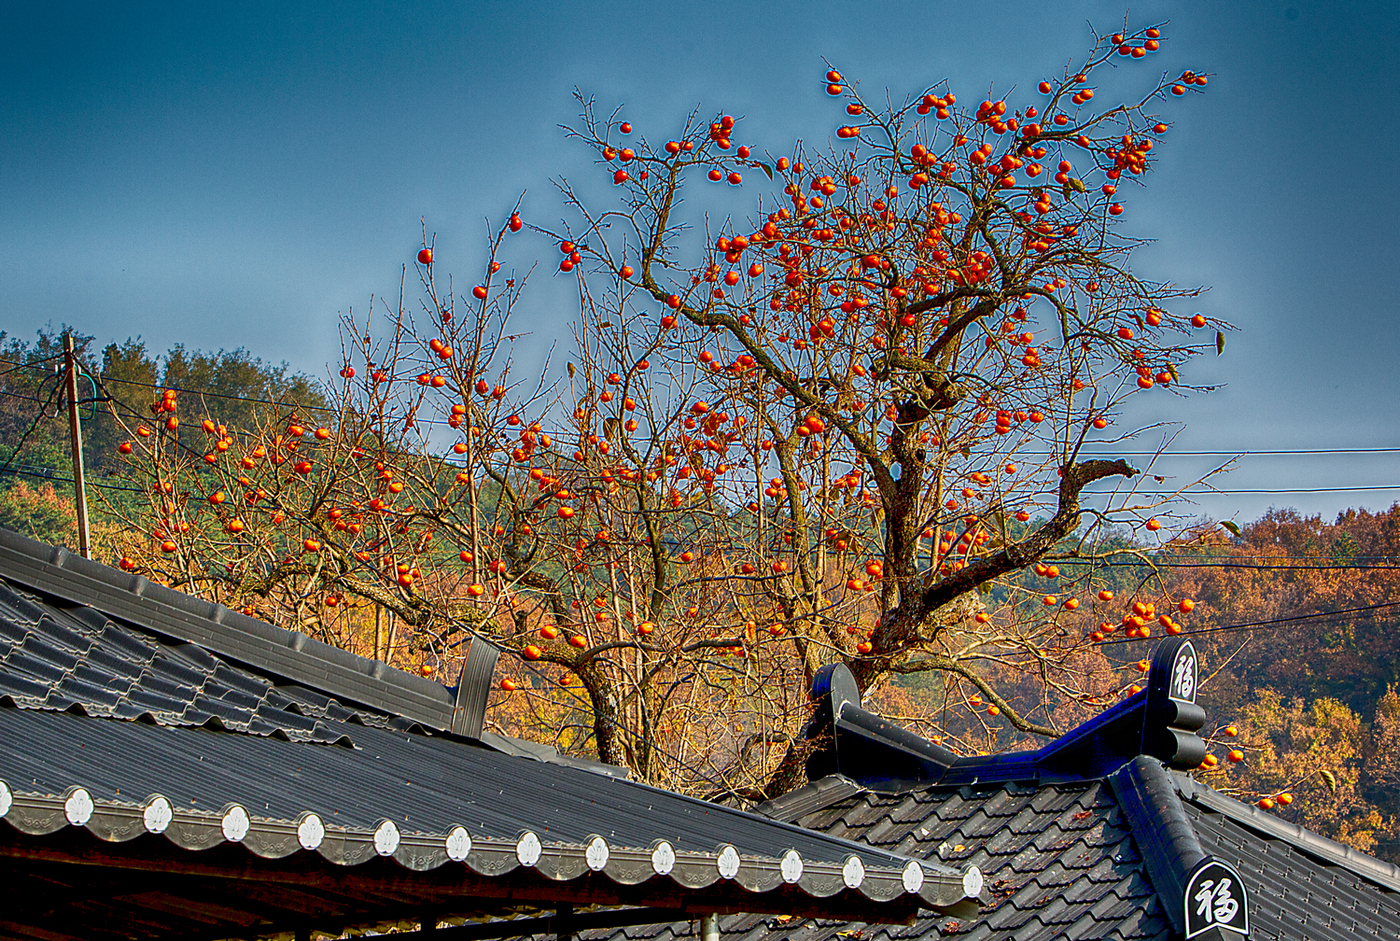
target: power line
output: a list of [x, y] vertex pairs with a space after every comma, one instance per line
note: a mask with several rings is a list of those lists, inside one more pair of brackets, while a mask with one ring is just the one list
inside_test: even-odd
[[[1282, 624], [1329, 619], [1349, 615], [1361, 614], [1366, 615], [1383, 609], [1400, 607], [1400, 601], [1393, 601], [1326, 612], [1278, 618], [1184, 631], [1182, 636], [1201, 634], [1228, 632]], [[1105, 640], [1097, 643], [1096, 646], [1122, 645], [1150, 638], [1122, 638], [1114, 640]]]
[[1318, 448], [1272, 449], [1222, 451], [1203, 450], [1181, 451], [1116, 451], [1104, 456], [1145, 457], [1209, 456], [1213, 457], [1242, 456], [1310, 455], [1343, 454], [1400, 453], [1400, 448], [1387, 447], [1361, 448]]
[[[0, 468], [0, 474], [29, 476], [45, 480], [74, 483], [73, 478], [42, 469], [33, 470], [17, 467]], [[138, 493], [145, 493], [146, 491], [136, 488], [100, 483], [87, 479], [86, 484], [93, 487], [110, 490]]]
[[1201, 561], [1195, 562], [1179, 561], [1095, 561], [1072, 557], [1068, 558], [1048, 558], [1043, 560], [1065, 565], [1082, 564], [1098, 567], [1149, 568], [1219, 568], [1263, 571], [1314, 570], [1400, 570], [1400, 564], [1362, 564], [1289, 562], [1285, 561], [1275, 564], [1222, 561]]

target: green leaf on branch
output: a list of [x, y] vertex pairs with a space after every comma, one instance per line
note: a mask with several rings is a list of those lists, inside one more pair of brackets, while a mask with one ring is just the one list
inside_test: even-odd
[[1232, 533], [1236, 538], [1242, 538], [1241, 529], [1235, 522], [1226, 520], [1227, 521], [1221, 521], [1220, 525], [1228, 531]]
[[758, 164], [765, 172], [770, 180], [773, 180], [774, 176], [773, 168], [769, 165], [765, 163], [759, 162]]
[[1225, 347], [1225, 334], [1221, 331], [1217, 331], [1216, 336], [1216, 343], [1217, 355], [1222, 355]]

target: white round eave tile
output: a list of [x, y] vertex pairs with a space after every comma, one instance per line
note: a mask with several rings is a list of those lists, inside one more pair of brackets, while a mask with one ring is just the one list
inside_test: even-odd
[[0, 781], [0, 817], [6, 816], [11, 808], [13, 801], [12, 793], [4, 781]]
[[659, 875], [670, 875], [676, 863], [676, 854], [670, 843], [663, 840], [657, 843], [653, 850], [651, 859], [654, 872]]
[[803, 872], [803, 862], [799, 853], [795, 850], [790, 849], [781, 857], [780, 866], [782, 877], [785, 883], [794, 884], [800, 880]]
[[221, 821], [221, 827], [224, 837], [231, 842], [241, 842], [247, 835], [250, 825], [250, 819], [245, 809], [241, 806], [235, 804], [227, 809]]
[[517, 858], [522, 866], [533, 867], [539, 860], [542, 854], [542, 845], [538, 836], [533, 831], [525, 831], [520, 837], [517, 843], [516, 852]]
[[911, 860], [904, 869], [902, 875], [903, 886], [908, 893], [917, 893], [922, 887], [925, 880], [925, 874], [919, 863]]
[[719, 853], [716, 862], [719, 874], [723, 879], [732, 880], [737, 876], [740, 866], [740, 855], [732, 845], [725, 845]]
[[374, 846], [377, 853], [382, 856], [391, 856], [397, 849], [401, 840], [399, 830], [392, 821], [386, 820], [379, 825], [374, 834]]
[[173, 808], [169, 801], [162, 796], [156, 796], [148, 801], [143, 810], [143, 823], [146, 830], [151, 833], [158, 834], [162, 833], [167, 829], [173, 818]]
[[73, 789], [65, 801], [65, 816], [70, 825], [83, 826], [89, 821], [94, 810], [94, 804], [90, 794], [87, 790], [81, 787]]
[[852, 856], [847, 859], [842, 872], [844, 884], [851, 889], [859, 888], [865, 877], [865, 869], [860, 857]]
[[594, 836], [587, 845], [585, 852], [585, 858], [590, 871], [601, 871], [607, 864], [609, 857], [609, 849], [605, 840], [600, 836]]
[[983, 875], [978, 867], [972, 865], [965, 874], [963, 880], [964, 898], [977, 898], [981, 894], [984, 884]]
[[464, 861], [471, 851], [472, 843], [469, 833], [462, 827], [458, 826], [453, 828], [446, 837], [445, 844], [446, 851], [450, 859], [457, 862]]
[[306, 850], [317, 850], [324, 840], [325, 830], [323, 821], [317, 814], [308, 812], [303, 817], [298, 825], [297, 834], [299, 845]]

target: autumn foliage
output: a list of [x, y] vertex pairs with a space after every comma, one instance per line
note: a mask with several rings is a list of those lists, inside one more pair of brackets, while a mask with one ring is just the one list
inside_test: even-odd
[[[1137, 494], [1115, 422], [1130, 396], [1187, 390], [1189, 358], [1218, 343], [1206, 317], [1183, 306], [1193, 292], [1133, 275], [1121, 219], [1171, 125], [1157, 110], [1207, 83], [1201, 74], [1144, 75], [1136, 99], [1104, 107], [1094, 93], [1104, 69], [1158, 52], [1158, 30], [1101, 38], [1083, 61], [1015, 99], [965, 100], [943, 81], [888, 107], [833, 69], [820, 84], [840, 117], [829, 148], [798, 142], [776, 157], [733, 117], [683, 121], [651, 138], [585, 100], [571, 138], [591, 151], [614, 196], [602, 203], [565, 183], [570, 222], [559, 230], [528, 224], [518, 206], [490, 239], [485, 267], [465, 291], [454, 288], [427, 238], [418, 259], [422, 303], [378, 304], [343, 321], [344, 356], [323, 409], [273, 409], [238, 427], [171, 392], [155, 396], [122, 445], [128, 476], [149, 497], [130, 515], [123, 567], [452, 682], [467, 642], [479, 637], [507, 650], [497, 722], [630, 767], [644, 779], [674, 787], [772, 794], [794, 782], [807, 681], [822, 663], [845, 659], [866, 689], [888, 688], [894, 676], [927, 675], [997, 728], [1052, 735], [1078, 710], [1096, 710], [1130, 687], [1132, 662], [1109, 662], [1091, 636], [1102, 612], [1151, 625], [1175, 594], [1103, 599], [1102, 571], [1081, 565], [1058, 582], [1043, 559], [1072, 547], [1090, 561], [1108, 539], [1164, 540], [1157, 500]], [[526, 377], [511, 367], [514, 322], [528, 306], [523, 272], [542, 249], [549, 269], [577, 282], [579, 304], [567, 369]], [[738, 186], [753, 194], [749, 218], [712, 218], [683, 205], [681, 194]]]

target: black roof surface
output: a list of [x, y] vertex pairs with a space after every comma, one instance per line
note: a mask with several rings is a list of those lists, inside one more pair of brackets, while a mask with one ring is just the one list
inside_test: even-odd
[[[847, 763], [848, 776], [831, 774], [757, 808], [774, 818], [900, 854], [956, 867], [976, 866], [986, 881], [975, 915], [927, 914], [908, 926], [879, 926], [839, 921], [730, 916], [720, 920], [727, 941], [871, 941], [954, 938], [970, 941], [1051, 941], [1055, 939], [1145, 939], [1179, 941], [1185, 935], [1185, 886], [1196, 868], [1215, 860], [1235, 867], [1248, 892], [1251, 935], [1257, 941], [1340, 941], [1344, 939], [1400, 939], [1400, 869], [1220, 794], [1149, 755], [1109, 762], [1127, 740], [1149, 741], [1153, 710], [1139, 697], [1033, 753], [947, 760], [933, 747], [834, 694], [817, 709], [832, 708], [839, 735], [818, 758], [816, 766]], [[694, 925], [678, 923], [617, 930], [610, 937], [664, 941], [693, 936]], [[1076, 778], [1064, 763], [1048, 763], [1067, 743], [1094, 757]], [[1125, 732], [1124, 714], [1139, 709], [1138, 730]], [[1241, 936], [1213, 928], [1201, 938], [1213, 941]], [[911, 769], [951, 780], [914, 781]]]
[[[727, 881], [745, 890], [713, 910], [788, 910], [801, 897], [906, 918], [921, 905], [953, 906], [977, 885], [965, 868], [926, 864], [911, 873], [909, 860], [859, 844], [628, 781], [615, 769], [560, 759], [550, 750], [493, 737], [496, 749], [450, 734], [454, 693], [444, 687], [0, 530], [0, 818], [0, 857], [43, 852], [42, 842], [82, 828], [102, 841], [187, 851], [241, 844], [256, 858], [319, 858], [348, 867], [386, 856], [413, 873], [464, 867], [474, 877], [502, 877], [517, 871], [565, 883], [599, 873], [621, 887], [664, 881], [673, 901]], [[794, 850], [802, 865], [780, 864]], [[113, 928], [115, 937], [149, 936]], [[221, 936], [204, 924], [199, 936]]]

